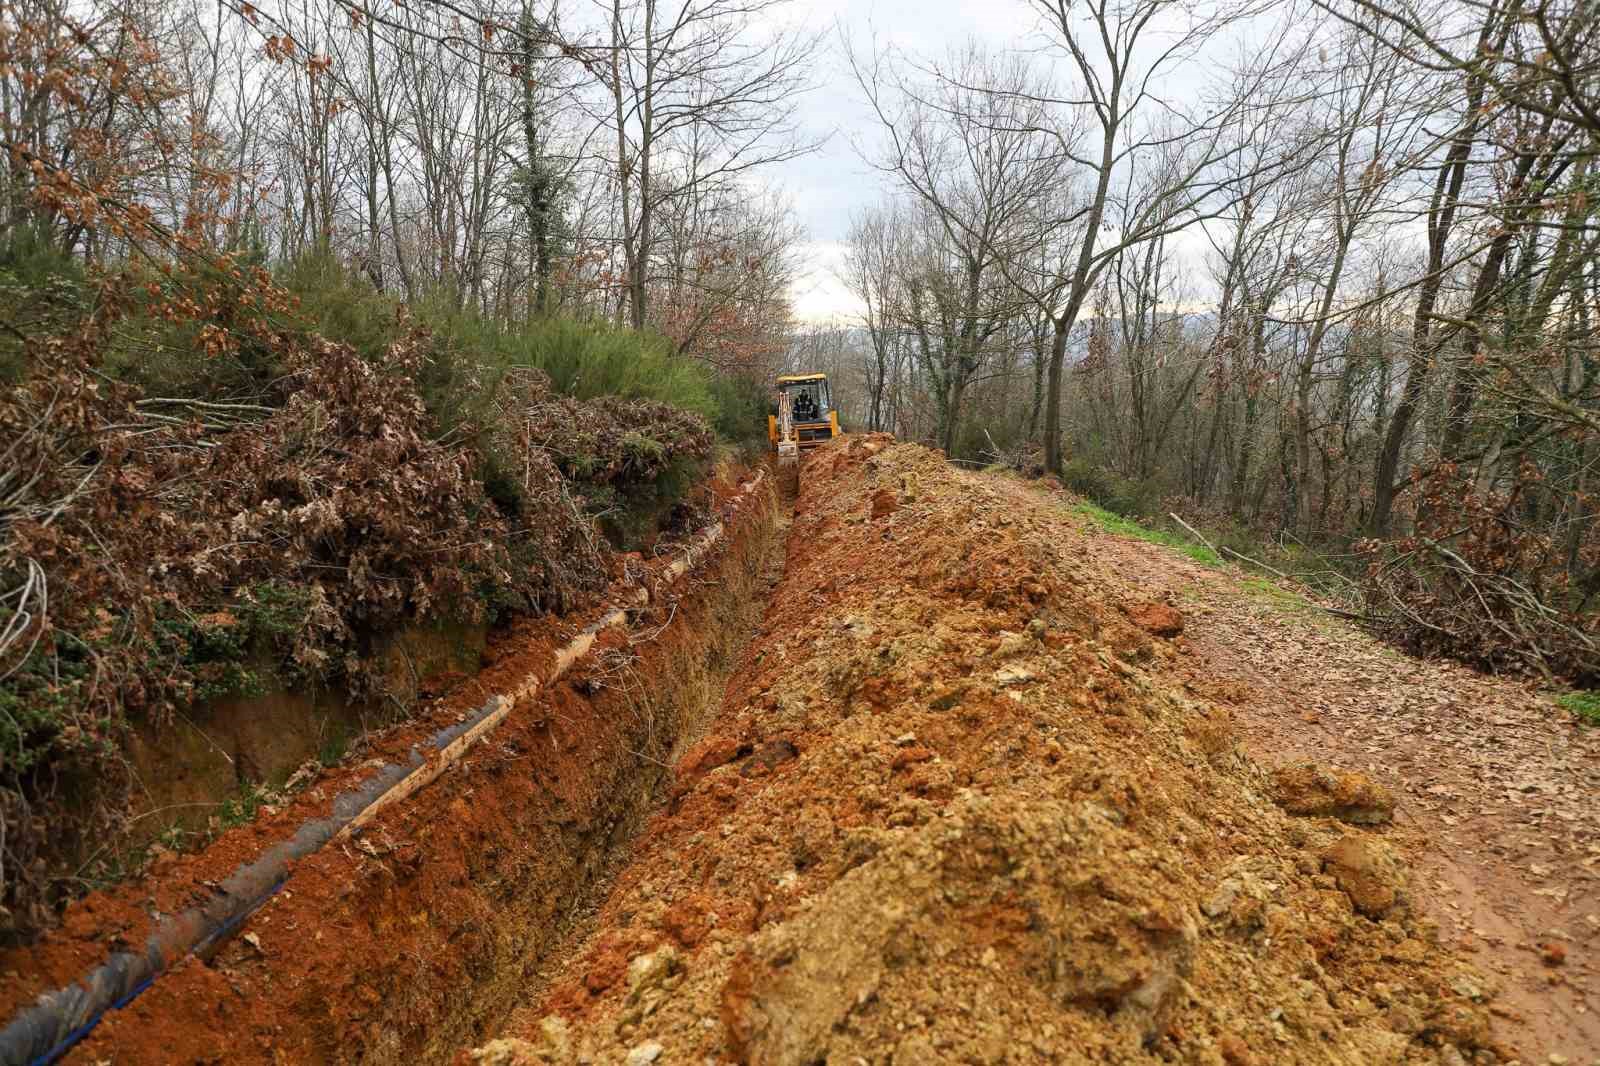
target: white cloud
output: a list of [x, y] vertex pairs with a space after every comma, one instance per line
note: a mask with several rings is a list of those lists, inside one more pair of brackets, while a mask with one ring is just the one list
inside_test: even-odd
[[919, 54], [938, 55], [972, 36], [1000, 46], [1020, 44], [1036, 23], [1034, 8], [1020, 0], [807, 0], [801, 6], [807, 26], [828, 32], [827, 48], [817, 71], [818, 87], [804, 99], [803, 120], [810, 136], [828, 139], [818, 152], [788, 162], [765, 176], [787, 196], [810, 239], [800, 250], [801, 274], [790, 292], [794, 313], [800, 321], [813, 324], [855, 320], [863, 308], [836, 275], [851, 214], [882, 201], [887, 187], [884, 176], [861, 159], [854, 144], [872, 145], [880, 136], [877, 117], [872, 113], [844, 58], [839, 35], [847, 35], [852, 45], [867, 53], [875, 43]]
[[[866, 60], [874, 49], [892, 48], [923, 59], [937, 59], [971, 38], [995, 48], [1031, 51], [1042, 64], [1051, 62], [1037, 7], [1025, 0], [799, 0], [788, 11], [807, 26], [826, 33], [825, 52], [819, 58], [815, 89], [803, 99], [801, 117], [809, 137], [827, 139], [819, 150], [766, 171], [763, 178], [784, 192], [809, 239], [800, 252], [801, 273], [790, 293], [796, 317], [806, 323], [857, 319], [862, 307], [835, 275], [852, 214], [884, 201], [891, 181], [861, 158], [857, 146], [868, 152], [884, 136], [844, 56], [844, 38]], [[1160, 91], [1175, 99], [1195, 99], [1221, 68], [1225, 49], [1240, 46], [1231, 38], [1205, 54], [1175, 65], [1161, 80]], [[1210, 295], [1215, 286], [1206, 263], [1210, 245], [1197, 227], [1169, 239], [1192, 298]], [[1274, 17], [1251, 21], [1246, 37], [1258, 38], [1279, 27]]]
[[839, 279], [837, 272], [846, 250], [842, 242], [812, 241], [802, 245], [799, 251], [801, 273], [791, 289], [791, 300], [795, 317], [806, 325], [856, 321], [863, 309], [859, 301]]

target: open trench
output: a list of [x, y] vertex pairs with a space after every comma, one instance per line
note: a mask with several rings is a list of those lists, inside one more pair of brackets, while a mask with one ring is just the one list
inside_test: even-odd
[[37, 946], [0, 959], [0, 1004], [15, 1018], [34, 997], [102, 982], [105, 956], [143, 960], [139, 949], [217, 902], [235, 882], [221, 875], [284, 847], [287, 825], [337, 825], [338, 807], [385, 775], [402, 780], [321, 849], [290, 864], [288, 878], [257, 908], [135, 988], [67, 1046], [67, 1022], [45, 1019], [61, 1031], [32, 1048], [0, 1047], [0, 1062], [435, 1062], [495, 1030], [594, 900], [652, 805], [672, 761], [721, 701], [724, 686], [758, 620], [787, 522], [770, 478], [760, 474], [722, 505], [715, 545], [695, 544], [622, 598], [638, 601], [606, 612], [573, 637], [570, 625], [529, 624], [494, 644], [480, 673], [414, 728], [389, 739], [387, 750], [397, 752], [431, 726], [457, 721], [442, 752], [384, 763], [384, 748], [342, 780], [319, 781], [292, 810], [228, 836], [181, 869], [74, 905], [61, 929]]
[[[1183, 693], [1172, 668], [1182, 649], [1151, 604], [1108, 579], [1104, 561], [1059, 511], [954, 473], [937, 452], [875, 436], [845, 438], [806, 457], [793, 516], [768, 477], [721, 502], [720, 537], [629, 593], [630, 606], [588, 621], [529, 623], [495, 644], [481, 671], [416, 728], [473, 732], [486, 711], [500, 715], [459, 761], [424, 760], [427, 782], [294, 865], [293, 876], [218, 947], [186, 956], [128, 1004], [110, 1012], [66, 1057], [81, 1063], [422, 1063], [816, 1066], [820, 1063], [1184, 1063], [1196, 1066], [1495, 1066], [1517, 1057], [1494, 1036], [1477, 971], [1437, 937], [1384, 829], [1329, 814], [1293, 817], [1273, 801], [1271, 775], [1241, 752], [1227, 711]], [[112, 946], [143, 943], [153, 920], [214, 897], [226, 872], [329, 807], [369, 766], [316, 785], [298, 802], [159, 877], [77, 904], [44, 947], [0, 959], [0, 1006], [8, 1013], [89, 970]], [[398, 735], [370, 761], [393, 760], [415, 737]]]

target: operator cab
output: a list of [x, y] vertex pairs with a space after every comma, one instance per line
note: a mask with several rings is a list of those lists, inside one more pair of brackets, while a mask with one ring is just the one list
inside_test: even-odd
[[793, 416], [797, 424], [827, 422], [831, 406], [827, 379], [821, 375], [797, 375], [778, 378], [778, 390], [790, 394]]
[[[831, 439], [839, 433], [837, 415], [832, 405], [828, 382], [825, 375], [818, 373], [779, 376], [775, 387], [780, 397], [788, 396], [796, 443], [803, 447], [812, 447]], [[769, 434], [776, 447], [780, 433], [777, 423], [779, 403], [773, 402], [769, 419]]]

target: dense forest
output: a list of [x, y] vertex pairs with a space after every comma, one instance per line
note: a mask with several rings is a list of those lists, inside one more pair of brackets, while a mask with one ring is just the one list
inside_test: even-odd
[[1116, 511], [1159, 519], [1184, 512], [1242, 554], [1273, 555], [1279, 566], [1359, 578], [1365, 616], [1412, 649], [1457, 655], [1481, 665], [1589, 679], [1597, 669], [1593, 604], [1600, 587], [1591, 474], [1597, 457], [1594, 301], [1600, 289], [1593, 162], [1600, 92], [1600, 22], [1580, 3], [1469, 2], [1444, 5], [1323, 0], [1314, 5], [1179, 5], [1146, 0], [1129, 4], [1041, 2], [1031, 48], [962, 47], [935, 56], [847, 47], [848, 62], [881, 127], [863, 150], [885, 181], [883, 201], [853, 217], [843, 278], [865, 309], [842, 367], [857, 385], [856, 419], [940, 444], [954, 457], [1049, 472]]
[[[1594, 151], [1600, 128], [1600, 24], [1579, 0], [1238, 2], [1017, 0], [1033, 28], [1013, 41], [958, 42], [931, 54], [815, 20], [798, 0], [456, 0], [377, 4], [364, 0], [0, 0], [0, 377], [0, 900], [19, 929], [104, 870], [47, 862], [45, 842], [118, 822], [122, 732], [251, 683], [243, 658], [266, 653], [303, 680], [381, 698], [369, 657], [373, 633], [429, 619], [571, 609], [601, 588], [621, 556], [679, 522], [685, 492], [723, 447], [763, 448], [769, 378], [784, 368], [828, 371], [847, 429], [884, 430], [939, 446], [952, 460], [1052, 477], [1110, 510], [1162, 524], [1174, 514], [1236, 556], [1343, 591], [1349, 609], [1408, 648], [1583, 685], [1600, 673], [1600, 553], [1590, 472], [1600, 456]], [[872, 203], [854, 208], [838, 279], [857, 309], [826, 323], [797, 321], [791, 305], [810, 239], [782, 194], [782, 174], [831, 136], [848, 138], [875, 177]], [[817, 130], [804, 111], [831, 63], [867, 117], [857, 129]], [[61, 802], [85, 778], [108, 783], [91, 802]]]

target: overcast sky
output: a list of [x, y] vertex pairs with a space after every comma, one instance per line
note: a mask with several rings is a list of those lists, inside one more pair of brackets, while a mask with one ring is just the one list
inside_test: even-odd
[[[870, 149], [880, 136], [878, 122], [848, 66], [841, 42], [845, 36], [863, 58], [888, 48], [921, 60], [936, 60], [972, 39], [995, 50], [1024, 49], [1068, 84], [1072, 81], [1065, 57], [1054, 53], [1054, 36], [1043, 32], [1041, 11], [1026, 0], [796, 0], [810, 26], [826, 32], [825, 48], [818, 61], [817, 88], [802, 104], [802, 117], [811, 136], [828, 138], [817, 152], [773, 168], [766, 178], [787, 196], [807, 234], [793, 296], [794, 313], [805, 323], [854, 320], [861, 306], [835, 276], [852, 214], [883, 201], [891, 190], [890, 180], [863, 160], [860, 149]], [[1176, 103], [1196, 103], [1241, 54], [1256, 57], [1295, 36], [1303, 24], [1293, 0], [1269, 4], [1203, 46], [1201, 52], [1165, 68], [1156, 87], [1157, 94]], [[1169, 246], [1181, 265], [1190, 295], [1212, 288], [1206, 263], [1210, 248], [1203, 229], [1192, 228], [1172, 238]], [[1159, 51], [1160, 19], [1152, 27], [1141, 59]], [[1197, 11], [1206, 12], [1206, 0], [1200, 0]]]
[[852, 318], [859, 305], [834, 276], [852, 213], [880, 202], [888, 191], [887, 179], [864, 162], [855, 146], [869, 146], [877, 136], [877, 121], [864, 100], [842, 53], [841, 34], [846, 34], [861, 53], [885, 45], [923, 56], [936, 56], [971, 37], [996, 46], [1020, 45], [1037, 24], [1037, 15], [1024, 0], [802, 0], [811, 25], [827, 31], [826, 46], [818, 67], [818, 89], [803, 103], [803, 117], [812, 136], [829, 138], [818, 152], [776, 167], [767, 178], [787, 195], [809, 238], [801, 251], [801, 274], [793, 295], [795, 314], [806, 323]]

